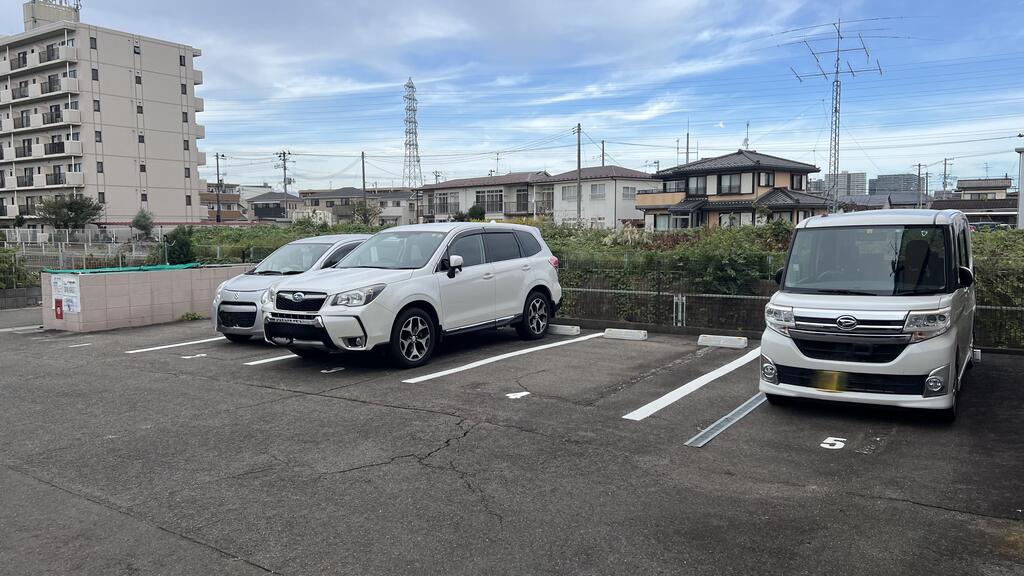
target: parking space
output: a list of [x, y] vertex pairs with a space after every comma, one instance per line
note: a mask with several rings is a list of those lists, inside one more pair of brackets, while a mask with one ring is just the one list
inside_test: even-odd
[[804, 403], [770, 406], [756, 394], [756, 341], [743, 350], [700, 347], [692, 337], [655, 335], [642, 342], [606, 339], [596, 330], [524, 343], [509, 329], [446, 340], [429, 366], [409, 371], [394, 370], [377, 354], [345, 355], [312, 362], [261, 342], [232, 343], [216, 336], [207, 323], [177, 323], [94, 334], [0, 333], [0, 459], [0, 538], [0, 563], [16, 573], [252, 573], [453, 574], [789, 573], [910, 574], [1012, 574], [1024, 571], [1024, 468], [1022, 358], [990, 355], [970, 373], [959, 421], [951, 427], [905, 411]]

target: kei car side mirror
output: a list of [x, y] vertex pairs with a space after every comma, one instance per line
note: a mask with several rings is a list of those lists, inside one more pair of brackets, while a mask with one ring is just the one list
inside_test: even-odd
[[784, 273], [784, 268], [780, 268], [775, 272], [774, 276], [774, 280], [776, 284], [781, 286], [782, 281]]
[[962, 266], [958, 268], [958, 280], [960, 286], [966, 288], [972, 286], [975, 280], [974, 273], [968, 268]]

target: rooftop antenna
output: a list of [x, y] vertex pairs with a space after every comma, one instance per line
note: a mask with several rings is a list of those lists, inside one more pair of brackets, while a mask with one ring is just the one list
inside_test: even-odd
[[748, 150], [749, 148], [749, 126], [750, 124], [748, 120], [746, 123], [746, 133], [745, 137], [743, 141], [743, 146], [742, 146], [744, 150]]

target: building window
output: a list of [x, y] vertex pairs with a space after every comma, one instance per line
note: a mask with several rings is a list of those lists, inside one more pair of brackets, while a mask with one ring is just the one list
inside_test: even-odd
[[185, 167], [184, 170], [185, 178], [190, 178], [191, 173], [190, 172], [190, 167]]
[[139, 134], [138, 137], [138, 143], [142, 144], [145, 143], [145, 137], [143, 134]]
[[99, 70], [95, 68], [92, 68], [91, 72], [92, 80], [97, 81], [99, 80]]
[[733, 212], [731, 213], [719, 213], [719, 225], [722, 227], [730, 227], [751, 225], [753, 222], [753, 214], [750, 212]]
[[719, 185], [718, 194], [739, 194], [741, 191], [741, 174], [723, 174], [719, 176]]
[[136, 75], [135, 78], [135, 82], [137, 85], [141, 85], [142, 83], [142, 79], [141, 75]]
[[183, 139], [183, 148], [184, 150], [188, 150], [190, 149], [189, 140], [185, 139], [184, 141]]
[[141, 201], [144, 202], [148, 202], [148, 194], [144, 192], [142, 193], [141, 194]]
[[185, 111], [184, 111], [180, 114], [182, 114], [182, 122], [184, 123], [188, 123], [189, 119], [188, 118], [188, 113]]
[[561, 188], [561, 195], [563, 201], [575, 201], [577, 196], [576, 192], [577, 190], [576, 185], [562, 185]]
[[186, 66], [186, 59], [185, 55], [179, 55], [179, 65], [182, 66]]
[[93, 50], [97, 49], [97, 38], [95, 37], [90, 37], [89, 40], [90, 45], [90, 49], [94, 49]]
[[475, 204], [482, 206], [487, 213], [503, 212], [503, 190], [499, 189], [493, 190], [475, 191]]
[[401, 201], [393, 201], [392, 203], [392, 207], [399, 208], [401, 207]]
[[758, 175], [758, 185], [762, 187], [767, 187], [774, 186], [775, 182], [774, 178], [775, 176], [774, 172], [760, 172]]
[[100, 100], [94, 98], [93, 103], [93, 110], [98, 113], [101, 109]]
[[105, 193], [103, 192], [98, 192], [97, 195], [97, 199], [98, 203], [103, 204], [105, 204]]
[[136, 106], [137, 115], [138, 114], [143, 114], [143, 106], [140, 104]]
[[335, 202], [330, 200], [328, 200], [325, 202], [325, 206], [329, 208], [330, 208], [335, 206]]
[[102, 142], [102, 132], [98, 130], [96, 131], [95, 132], [95, 142], [99, 142], [98, 143]]
[[134, 54], [139, 55], [141, 54], [141, 50], [140, 46], [136, 45], [133, 48], [133, 50]]
[[636, 193], [637, 187], [625, 186], [622, 188], [621, 195], [622, 199], [636, 199]]
[[102, 173], [104, 172], [104, 168], [103, 163], [102, 161], [97, 161], [96, 164], [96, 172], [98, 173]]
[[804, 180], [805, 178], [803, 174], [791, 173], [791, 190], [804, 190]]
[[186, 84], [182, 83], [180, 86], [180, 90], [182, 95], [186, 95], [187, 93], [187, 88]]
[[692, 176], [688, 178], [687, 187], [687, 191], [689, 194], [702, 195], [707, 195], [707, 176]]
[[146, 168], [146, 164], [143, 163], [139, 165], [140, 174], [141, 173], [145, 173], [147, 172]]
[[590, 195], [591, 199], [605, 199], [606, 195], [604, 182], [599, 184], [590, 184]]
[[190, 195], [186, 195], [185, 200], [186, 207], [187, 206], [191, 206], [192, 204], [192, 198]]

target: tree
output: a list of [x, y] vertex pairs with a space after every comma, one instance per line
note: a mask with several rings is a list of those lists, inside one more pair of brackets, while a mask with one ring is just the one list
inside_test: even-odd
[[40, 221], [57, 229], [81, 229], [101, 216], [103, 211], [103, 206], [91, 198], [80, 196], [66, 197], [62, 196], [44, 200], [37, 205], [36, 214]]
[[193, 236], [196, 230], [191, 226], [180, 226], [163, 237], [166, 244], [166, 264], [184, 264], [191, 263], [196, 261], [193, 242]]
[[466, 212], [458, 211], [452, 215], [452, 220], [459, 222], [466, 222], [468, 219]]
[[131, 226], [143, 233], [146, 238], [150, 237], [153, 229], [153, 218], [151, 213], [143, 208], [142, 207], [132, 219]]
[[24, 228], [26, 221], [25, 216], [20, 213], [14, 217], [13, 223], [15, 228]]
[[367, 225], [372, 225], [376, 223], [382, 211], [378, 205], [372, 204], [363, 201], [359, 201], [353, 209], [353, 218], [355, 222]]
[[469, 208], [466, 214], [467, 220], [480, 221], [485, 219], [486, 213], [484, 207], [478, 204], [475, 204]]

